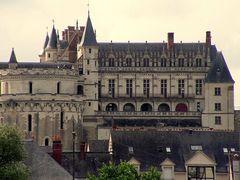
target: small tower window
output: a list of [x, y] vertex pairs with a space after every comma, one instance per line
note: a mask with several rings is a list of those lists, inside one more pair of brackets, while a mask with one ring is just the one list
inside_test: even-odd
[[82, 85], [78, 85], [77, 88], [77, 94], [79, 95], [83, 95], [84, 91], [83, 90], [83, 86]]
[[29, 93], [32, 94], [32, 82], [29, 82]]
[[49, 54], [48, 52], [48, 58], [52, 57], [51, 56], [50, 52]]
[[5, 94], [8, 94], [8, 82], [6, 82], [5, 85]]
[[49, 146], [49, 138], [45, 138], [44, 144], [45, 146]]
[[88, 58], [87, 61], [88, 66], [90, 63]]
[[28, 131], [31, 132], [32, 130], [32, 115], [30, 113], [28, 116]]
[[90, 47], [89, 49], [89, 53], [90, 55], [92, 51]]
[[58, 82], [57, 85], [57, 94], [60, 94], [60, 82]]
[[60, 115], [60, 129], [63, 129], [64, 127], [64, 112], [61, 112]]

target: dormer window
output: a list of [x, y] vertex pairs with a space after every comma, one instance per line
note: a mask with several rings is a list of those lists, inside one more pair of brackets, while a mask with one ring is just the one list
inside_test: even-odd
[[169, 153], [171, 152], [171, 148], [170, 147], [166, 147], [166, 152]]
[[201, 145], [191, 145], [191, 150], [194, 151], [202, 151], [202, 149], [203, 149]]
[[225, 153], [228, 153], [228, 148], [223, 148], [223, 152]]
[[133, 147], [131, 146], [128, 147], [129, 154], [133, 154], [134, 152]]

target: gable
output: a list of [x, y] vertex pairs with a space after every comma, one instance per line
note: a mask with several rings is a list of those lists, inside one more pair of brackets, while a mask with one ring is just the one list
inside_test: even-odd
[[215, 161], [210, 158], [204, 153], [202, 151], [198, 151], [188, 160], [187, 160], [185, 164], [188, 165], [212, 165], [212, 166], [216, 164]]
[[175, 163], [168, 158], [167, 158], [159, 165], [164, 166], [175, 166]]

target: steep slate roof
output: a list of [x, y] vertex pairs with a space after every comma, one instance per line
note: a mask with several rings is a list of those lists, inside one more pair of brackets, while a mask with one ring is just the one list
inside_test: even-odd
[[48, 43], [48, 48], [57, 49], [57, 35], [56, 31], [55, 26], [53, 26], [52, 31], [49, 42]]
[[11, 54], [9, 61], [9, 63], [17, 63], [17, 61], [14, 50], [13, 48]]
[[[227, 172], [227, 164], [228, 162], [227, 155], [225, 155], [223, 151], [223, 147], [230, 148], [234, 148], [239, 151], [239, 133], [235, 132], [220, 132], [198, 131], [111, 131], [113, 147], [114, 161], [118, 163], [120, 160], [124, 160], [128, 161], [132, 157], [136, 158], [141, 164], [141, 170], [145, 170], [151, 166], [155, 166], [159, 168], [161, 163], [167, 158], [176, 164], [175, 167], [175, 171], [183, 172], [187, 170], [185, 170], [185, 162], [191, 158], [196, 151], [191, 151], [191, 145], [201, 145], [203, 149], [203, 152], [217, 164], [216, 168], [217, 172]], [[129, 146], [133, 147], [134, 154], [130, 154], [128, 150]], [[166, 152], [166, 147], [172, 148], [170, 153]]]
[[27, 141], [25, 141], [24, 144], [26, 150], [27, 158], [24, 163], [25, 163], [30, 170], [30, 175], [31, 179], [38, 180], [47, 179], [56, 180], [60, 179], [63, 180], [67, 180], [72, 179], [72, 176], [62, 167], [51, 157], [46, 153], [39, 148], [38, 145], [31, 140]]
[[213, 63], [212, 66], [208, 72], [206, 80], [206, 82], [215, 83], [234, 83], [234, 81], [231, 75], [224, 58], [222, 53], [220, 52], [218, 52], [212, 62]]
[[87, 23], [85, 28], [84, 31], [83, 36], [81, 40], [81, 46], [95, 46], [99, 45], [97, 43], [95, 34], [93, 28], [91, 20], [89, 14], [88, 16]]
[[45, 39], [43, 50], [44, 49], [47, 47], [49, 41], [49, 37], [48, 32]]

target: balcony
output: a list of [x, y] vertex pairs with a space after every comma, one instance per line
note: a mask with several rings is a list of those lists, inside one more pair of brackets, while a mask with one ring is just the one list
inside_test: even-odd
[[166, 112], [153, 111], [149, 112], [135, 111], [131, 112], [119, 111], [109, 111], [111, 112], [103, 111], [99, 111], [94, 115], [98, 116], [102, 116], [112, 118], [144, 118], [142, 119], [149, 118], [166, 119], [166, 118], [177, 119], [194, 119], [200, 119], [201, 117], [201, 112], [190, 111], [188, 112], [178, 112], [174, 111]]
[[99, 69], [100, 73], [109, 72], [134, 72], [138, 73], [147, 72], [173, 72], [171, 71], [180, 72], [207, 72], [207, 67], [99, 67]]

